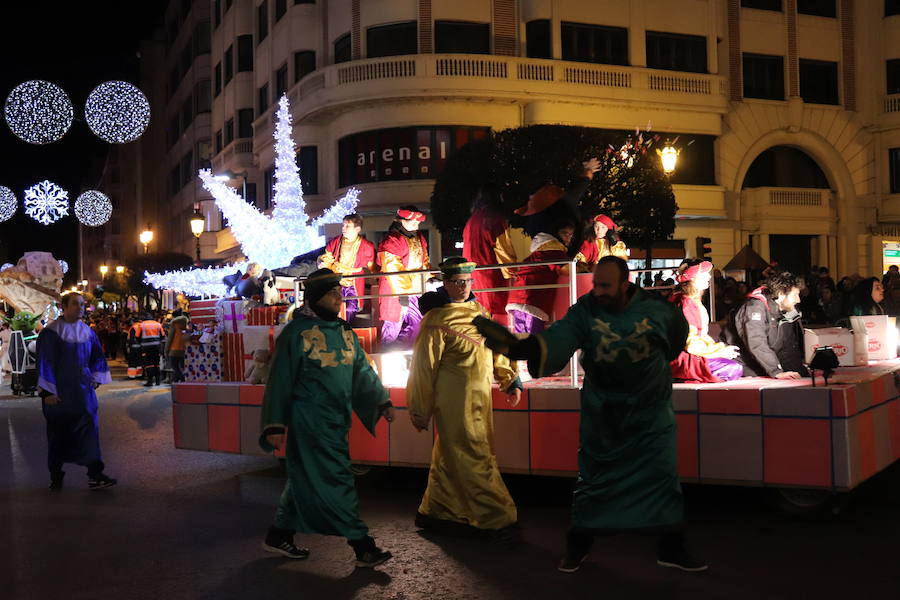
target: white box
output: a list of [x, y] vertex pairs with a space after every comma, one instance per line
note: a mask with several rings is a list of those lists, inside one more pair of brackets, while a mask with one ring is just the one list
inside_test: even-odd
[[823, 346], [830, 346], [839, 360], [840, 366], [854, 366], [854, 340], [852, 332], [848, 329], [837, 327], [830, 328], [804, 329], [804, 354], [806, 363], [810, 362], [816, 349]]
[[852, 328], [864, 328], [868, 336], [868, 348], [869, 360], [884, 360], [897, 358], [898, 333], [896, 326], [896, 318], [885, 315], [850, 317]]

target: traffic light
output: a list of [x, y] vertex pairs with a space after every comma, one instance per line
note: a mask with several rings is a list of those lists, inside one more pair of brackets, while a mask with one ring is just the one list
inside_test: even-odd
[[706, 261], [711, 261], [711, 254], [712, 250], [710, 245], [711, 243], [711, 239], [707, 237], [696, 237], [696, 258]]

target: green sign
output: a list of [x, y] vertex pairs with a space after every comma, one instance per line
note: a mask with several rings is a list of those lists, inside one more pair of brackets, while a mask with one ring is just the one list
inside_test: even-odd
[[900, 250], [884, 250], [883, 253], [884, 257], [900, 257]]

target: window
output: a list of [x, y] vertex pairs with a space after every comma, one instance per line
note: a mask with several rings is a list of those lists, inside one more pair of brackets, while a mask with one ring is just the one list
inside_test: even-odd
[[206, 113], [211, 111], [211, 82], [208, 80], [201, 80], [195, 85], [193, 93], [194, 104], [195, 104], [194, 110], [195, 114]]
[[224, 146], [223, 143], [223, 134], [221, 128], [215, 132], [215, 153], [218, 154], [222, 152]]
[[193, 166], [193, 154], [190, 149], [183, 157], [181, 161], [181, 176], [180, 187], [187, 185], [192, 179], [194, 171]]
[[755, 98], [775, 100], [784, 100], [784, 57], [778, 56], [743, 53], [743, 95], [747, 98]]
[[702, 36], [646, 31], [647, 68], [704, 73], [707, 72], [706, 38]]
[[286, 0], [275, 0], [275, 4], [274, 15], [276, 22], [282, 18], [285, 14], [287, 10], [287, 4]]
[[224, 59], [224, 85], [227, 85], [231, 80], [233, 76], [234, 70], [234, 58], [233, 45], [229, 46], [225, 52]]
[[204, 21], [197, 24], [194, 30], [192, 38], [193, 50], [194, 57], [210, 53], [211, 49], [211, 40], [210, 25], [209, 21]]
[[226, 121], [224, 128], [224, 142], [226, 146], [231, 143], [234, 139], [234, 120], [235, 119], [231, 118]]
[[417, 53], [417, 44], [418, 38], [416, 21], [371, 27], [366, 30], [367, 50], [367, 58], [413, 54]]
[[270, 84], [266, 83], [258, 89], [258, 114], [263, 115], [261, 114], [265, 113], [269, 106], [269, 85]]
[[900, 193], [900, 148], [891, 148], [889, 151], [890, 186], [890, 193]]
[[198, 141], [196, 145], [195, 152], [197, 159], [197, 169], [207, 169], [211, 167], [210, 161], [212, 157], [212, 145], [210, 139], [205, 138]]
[[242, 72], [253, 71], [253, 50], [252, 35], [242, 35], [237, 38], [238, 57], [237, 60], [237, 71]]
[[288, 68], [286, 63], [276, 71], [274, 76], [275, 82], [274, 88], [276, 101], [280, 99], [287, 91], [288, 73]]
[[214, 26], [217, 27], [221, 24], [221, 0], [214, 0], [214, 5], [213, 9], [214, 15]]
[[257, 8], [257, 23], [258, 27], [257, 44], [261, 43], [268, 35], [268, 0], [264, 0]]
[[253, 108], [247, 108], [237, 110], [238, 126], [237, 138], [251, 138], [253, 135], [253, 129], [252, 125], [253, 119]]
[[118, 218], [110, 219], [110, 233], [114, 235], [121, 233], [120, 228], [120, 222]]
[[334, 45], [334, 60], [335, 64], [350, 61], [352, 58], [351, 35], [350, 33], [346, 33], [335, 40]]
[[885, 0], [885, 16], [888, 16], [900, 14], [900, 0]]
[[192, 97], [188, 96], [184, 101], [181, 108], [181, 130], [184, 131], [189, 127], [193, 119], [193, 104]]
[[561, 26], [562, 56], [563, 60], [607, 64], [628, 65], [628, 30], [623, 28], [600, 26], [576, 23], [563, 22]]
[[222, 90], [222, 66], [221, 61], [215, 65], [214, 72], [214, 96], [217, 97], [219, 96]]
[[805, 103], [828, 104], [839, 105], [838, 78], [838, 62], [799, 59], [800, 94]]
[[233, 0], [225, 0], [225, 10], [226, 14], [227, 12], [231, 7], [233, 3]]
[[168, 181], [169, 195], [173, 195], [177, 194], [181, 187], [181, 177], [180, 164], [176, 164], [170, 171]]
[[274, 167], [271, 167], [264, 172], [264, 203], [263, 210], [268, 210], [271, 206], [274, 193]]
[[526, 56], [532, 58], [539, 58], [550, 59], [552, 55], [551, 44], [551, 24], [550, 20], [535, 20], [526, 23]]
[[816, 16], [836, 18], [836, 4], [835, 0], [798, 0], [797, 5], [798, 13]]
[[317, 146], [304, 146], [300, 148], [297, 156], [302, 188], [304, 194], [318, 194], [318, 171], [317, 150]]
[[778, 11], [779, 13], [782, 9], [781, 0], [741, 0], [741, 6], [745, 8], [753, 8], [763, 10]]
[[886, 61], [886, 75], [887, 87], [886, 94], [895, 94], [900, 93], [900, 59], [891, 59]]
[[181, 52], [179, 65], [180, 73], [179, 77], [183, 77], [190, 69], [193, 61], [192, 48], [190, 43], [186, 43]]
[[294, 81], [295, 83], [302, 79], [306, 75], [316, 70], [316, 66], [315, 51], [299, 51], [294, 54], [294, 66], [295, 76]]
[[180, 134], [180, 130], [179, 127], [180, 121], [177, 115], [170, 120], [166, 131], [167, 135], [167, 148], [171, 148], [177, 141]]
[[490, 24], [456, 21], [436, 21], [434, 26], [435, 40], [435, 53], [490, 54]]

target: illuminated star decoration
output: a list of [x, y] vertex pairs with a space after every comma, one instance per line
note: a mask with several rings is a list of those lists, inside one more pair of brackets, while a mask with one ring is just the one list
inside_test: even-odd
[[63, 274], [67, 273], [69, 269], [69, 265], [68, 264], [65, 260], [59, 259], [58, 262]]
[[69, 214], [68, 192], [48, 180], [44, 180], [25, 190], [24, 201], [26, 214], [43, 225], [48, 225]]
[[[204, 186], [214, 198], [217, 206], [222, 212], [248, 261], [260, 263], [266, 268], [277, 268], [290, 265], [293, 258], [324, 246], [326, 238], [318, 232], [323, 224], [340, 223], [345, 215], [353, 213], [358, 203], [359, 189], [352, 188], [318, 218], [311, 220], [307, 214], [296, 157], [296, 147], [292, 137], [291, 117], [287, 96], [281, 96], [276, 114], [275, 141], [275, 180], [273, 202], [275, 206], [270, 217], [245, 201], [236, 191], [215, 178], [208, 169], [200, 170], [199, 176]], [[192, 295], [222, 295], [226, 289], [220, 278], [246, 268], [244, 263], [219, 268], [197, 269], [156, 274], [145, 273], [145, 282], [159, 289], [172, 289]]]
[[6, 187], [0, 185], [0, 222], [6, 221], [12, 217], [17, 209], [18, 201], [13, 191]]
[[94, 190], [89, 190], [79, 195], [74, 206], [74, 211], [77, 218], [81, 223], [87, 226], [94, 227], [100, 226], [106, 223], [111, 216], [113, 207], [109, 198], [101, 192]]
[[66, 133], [72, 124], [74, 113], [72, 104], [65, 91], [55, 84], [41, 80], [33, 80], [22, 83], [12, 90], [7, 98], [4, 111], [6, 121], [12, 132], [23, 141], [38, 145], [47, 144], [58, 140]]
[[85, 119], [90, 129], [100, 138], [111, 143], [124, 144], [139, 139], [150, 122], [150, 106], [146, 97], [140, 89], [130, 83], [122, 81], [108, 81], [97, 86], [88, 96], [85, 106]]

